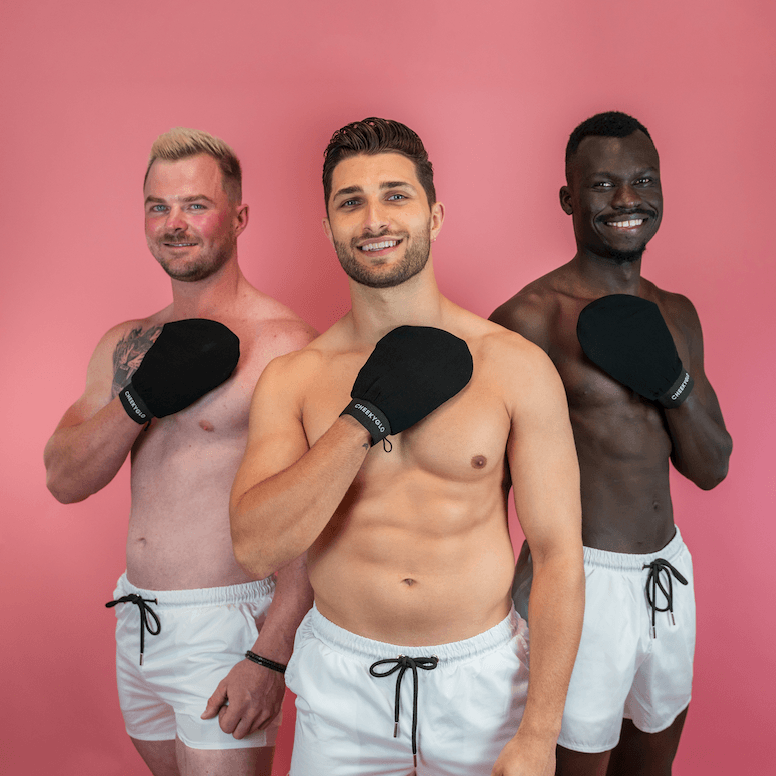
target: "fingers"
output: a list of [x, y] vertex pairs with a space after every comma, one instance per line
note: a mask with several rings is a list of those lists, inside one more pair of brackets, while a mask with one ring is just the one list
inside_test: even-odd
[[227, 701], [227, 693], [223, 682], [218, 685], [215, 691], [207, 701], [205, 710], [201, 716], [201, 719], [210, 719], [219, 714], [219, 709], [223, 708]]

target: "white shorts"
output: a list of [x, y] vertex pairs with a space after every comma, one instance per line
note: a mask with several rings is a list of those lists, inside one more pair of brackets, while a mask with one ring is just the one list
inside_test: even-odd
[[[657, 734], [669, 727], [690, 702], [695, 642], [695, 605], [691, 556], [677, 527], [675, 537], [660, 551], [648, 554], [631, 554], [608, 552], [585, 547], [586, 603], [582, 636], [569, 687], [558, 744], [571, 750], [591, 753], [609, 751], [618, 744], [623, 717], [630, 719], [640, 731]], [[689, 584], [685, 585], [672, 576], [674, 624], [669, 611], [655, 611], [656, 636], [652, 637], [652, 610], [645, 591], [650, 570], [642, 568], [658, 558], [666, 560], [680, 572]], [[518, 561], [513, 594], [517, 610], [526, 616], [531, 576], [530, 556], [524, 548]], [[659, 608], [667, 607], [666, 597], [658, 588], [655, 599]], [[666, 589], [668, 570], [659, 575]]]
[[159, 601], [148, 605], [159, 617], [162, 629], [158, 636], [145, 633], [143, 664], [140, 666], [140, 609], [133, 603], [116, 604], [117, 678], [120, 705], [128, 734], [135, 739], [153, 741], [180, 739], [187, 746], [198, 749], [224, 749], [274, 746], [280, 721], [280, 714], [267, 729], [253, 732], [239, 741], [221, 730], [218, 718], [200, 720], [208, 699], [221, 681], [254, 643], [272, 600], [274, 582], [270, 579], [240, 585], [201, 589], [169, 591], [150, 591], [137, 588], [128, 582], [125, 573], [117, 583], [114, 600], [132, 593]]
[[[300, 625], [286, 676], [287, 685], [296, 695], [297, 718], [290, 776], [431, 776], [489, 776], [500, 751], [516, 732], [524, 711], [528, 680], [528, 648], [526, 623], [513, 612], [495, 627], [472, 638], [439, 646], [405, 647], [370, 640], [341, 629], [323, 617], [314, 606]], [[398, 735], [394, 738], [394, 719], [398, 670], [384, 677], [370, 675], [370, 666], [383, 659], [392, 663], [375, 667], [375, 671], [389, 671], [401, 654], [415, 658], [436, 656], [438, 663], [432, 670], [417, 669], [417, 771], [413, 766], [412, 739], [413, 705], [413, 670], [407, 670], [401, 683]]]

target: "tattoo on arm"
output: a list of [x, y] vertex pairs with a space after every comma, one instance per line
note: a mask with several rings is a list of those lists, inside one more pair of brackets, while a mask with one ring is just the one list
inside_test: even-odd
[[161, 331], [162, 326], [154, 326], [144, 332], [141, 327], [133, 328], [117, 343], [113, 356], [113, 364], [114, 374], [111, 394], [113, 399], [126, 386], [142, 361], [143, 357], [153, 344]]

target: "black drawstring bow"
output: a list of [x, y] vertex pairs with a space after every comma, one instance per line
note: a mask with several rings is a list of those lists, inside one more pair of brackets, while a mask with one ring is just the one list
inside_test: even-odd
[[[652, 611], [652, 621], [651, 632], [652, 638], [656, 638], [656, 627], [655, 622], [656, 612], [669, 612], [674, 626], [675, 620], [673, 612], [673, 591], [672, 574], [682, 585], [687, 585], [688, 581], [674, 566], [664, 559], [658, 558], [648, 564], [643, 565], [643, 569], [649, 569], [645, 588], [647, 599]], [[667, 600], [666, 607], [659, 607], [656, 602], [657, 587], [663, 593]], [[661, 572], [665, 574], [667, 582], [667, 590], [661, 579]]]
[[[140, 665], [143, 665], [144, 641], [145, 630], [151, 635], [158, 635], [161, 630], [161, 623], [156, 613], [147, 604], [151, 603], [158, 604], [158, 599], [144, 599], [138, 594], [131, 593], [118, 599], [104, 604], [108, 609], [120, 603], [132, 603], [138, 606], [140, 617]], [[155, 630], [149, 621], [149, 615], [155, 624]]]
[[[371, 675], [378, 678], [388, 676], [399, 670], [396, 682], [394, 726], [394, 739], [398, 734], [401, 682], [406, 671], [411, 668], [413, 675], [413, 693], [412, 742], [412, 749], [414, 766], [417, 767], [417, 747], [416, 738], [417, 724], [418, 668], [425, 670], [432, 670], [436, 668], [439, 660], [436, 656], [426, 657], [411, 657], [400, 655], [396, 658], [386, 659], [377, 661], [371, 665], [369, 670]], [[375, 671], [376, 667], [384, 664], [394, 664], [391, 668], [382, 672]]]

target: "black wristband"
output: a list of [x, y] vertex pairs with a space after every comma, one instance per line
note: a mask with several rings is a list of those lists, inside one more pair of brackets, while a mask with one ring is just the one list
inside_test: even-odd
[[143, 424], [148, 422], [154, 417], [145, 403], [134, 388], [131, 382], [120, 391], [119, 396], [122, 404], [129, 417], [139, 424]]
[[681, 405], [688, 397], [691, 392], [694, 385], [694, 381], [687, 370], [683, 369], [680, 376], [666, 393], [657, 400], [659, 404], [666, 408], [675, 408]]
[[281, 674], [285, 674], [287, 666], [263, 657], [249, 650], [245, 654], [245, 658], [251, 661]]
[[353, 399], [347, 407], [342, 411], [341, 415], [347, 414], [353, 417], [369, 431], [372, 439], [372, 445], [383, 439], [391, 433], [390, 425], [387, 417], [374, 405], [364, 400], [357, 399]]

